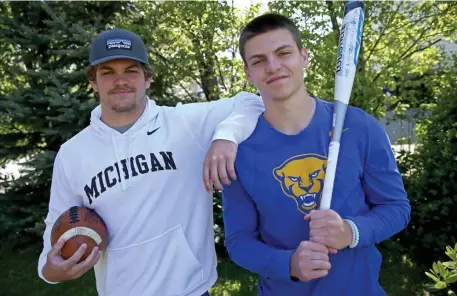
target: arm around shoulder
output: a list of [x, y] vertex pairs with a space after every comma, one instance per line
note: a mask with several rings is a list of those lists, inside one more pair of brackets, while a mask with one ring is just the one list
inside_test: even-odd
[[259, 96], [246, 92], [241, 92], [232, 98], [234, 101], [234, 106], [232, 111], [228, 117], [227, 117], [217, 125], [212, 141], [222, 139], [231, 141], [237, 144], [239, 144], [245, 140], [251, 135], [255, 128], [259, 117], [264, 111], [264, 105], [262, 100]]
[[239, 144], [251, 135], [257, 123], [258, 118], [264, 110], [263, 100], [255, 94], [245, 92], [241, 92], [231, 98], [225, 98], [210, 102], [186, 104], [182, 106], [185, 116], [184, 120], [190, 132], [204, 151], [206, 152], [212, 141], [217, 140], [228, 140]]

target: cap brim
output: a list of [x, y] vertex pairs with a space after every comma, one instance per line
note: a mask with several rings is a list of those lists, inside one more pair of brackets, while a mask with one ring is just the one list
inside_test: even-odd
[[133, 60], [146, 64], [148, 64], [148, 62], [134, 57], [123, 55], [112, 55], [114, 56], [109, 56], [101, 58], [96, 60], [91, 63], [92, 66], [105, 62], [116, 59], [129, 59]]

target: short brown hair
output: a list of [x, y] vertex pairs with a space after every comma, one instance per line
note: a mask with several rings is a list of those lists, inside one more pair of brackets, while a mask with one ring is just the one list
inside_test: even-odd
[[[98, 64], [93, 66], [92, 65], [86, 68], [86, 77], [91, 81], [95, 81], [96, 79], [96, 72]], [[145, 78], [151, 78], [154, 73], [154, 67], [148, 64], [140, 63], [144, 73]]]
[[244, 47], [247, 41], [256, 36], [267, 32], [279, 29], [287, 29], [291, 34], [299, 49], [302, 49], [302, 44], [299, 30], [292, 20], [282, 15], [273, 13], [268, 13], [257, 17], [250, 21], [243, 29], [240, 35], [239, 42], [239, 48], [240, 54], [245, 64], [246, 64]]

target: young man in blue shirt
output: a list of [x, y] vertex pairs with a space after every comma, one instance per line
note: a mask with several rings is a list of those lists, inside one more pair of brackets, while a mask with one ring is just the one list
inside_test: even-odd
[[243, 30], [240, 37], [240, 52], [245, 64], [245, 70], [248, 80], [256, 86], [265, 104], [265, 112], [260, 117], [253, 133], [246, 141], [240, 144], [235, 165], [238, 178], [223, 190], [224, 218], [227, 250], [232, 260], [238, 265], [259, 275], [258, 290], [259, 295], [368, 296], [386, 295], [378, 281], [381, 262], [381, 255], [375, 245], [405, 228], [409, 222], [410, 206], [387, 135], [381, 126], [372, 116], [360, 109], [353, 107], [348, 108], [340, 150], [332, 202], [330, 210], [319, 210], [325, 174], [332, 121], [332, 104], [308, 94], [303, 82], [305, 69], [308, 65], [308, 53], [302, 46], [298, 29], [288, 18], [279, 15], [266, 14], [251, 21]]

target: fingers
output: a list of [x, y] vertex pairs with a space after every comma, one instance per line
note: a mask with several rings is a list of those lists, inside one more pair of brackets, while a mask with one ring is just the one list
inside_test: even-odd
[[339, 251], [335, 248], [328, 247], [328, 250], [330, 254], [337, 254], [338, 252]]
[[48, 254], [48, 258], [51, 259], [54, 257], [59, 255], [61, 250], [65, 243], [65, 239], [59, 239], [56, 244], [55, 243], [51, 250]]
[[337, 218], [327, 216], [327, 217], [319, 219], [314, 220], [314, 219], [309, 222], [309, 227], [311, 231], [321, 229], [336, 227], [341, 227], [343, 221]]
[[210, 167], [208, 158], [205, 158], [203, 170], [203, 180], [205, 188], [208, 192], [212, 192], [212, 187], [210, 181]]
[[310, 280], [324, 277], [328, 275], [328, 270], [326, 269], [324, 270], [312, 270], [308, 272], [307, 277]]
[[331, 243], [328, 237], [324, 236], [312, 236], [314, 237], [310, 237], [310, 240], [316, 243], [321, 244], [327, 246], [331, 245]]
[[220, 182], [218, 172], [218, 164], [217, 159], [214, 155], [211, 164], [211, 169], [210, 173], [211, 179], [213, 183], [215, 188], [219, 190], [223, 190], [223, 188]]
[[220, 157], [218, 163], [218, 174], [223, 183], [227, 185], [230, 185], [230, 181], [227, 173], [226, 166], [227, 168], [227, 163], [224, 157]]
[[312, 220], [311, 219], [311, 213], [315, 210], [312, 211], [309, 213], [305, 215], [304, 219], [308, 221]]
[[329, 229], [327, 228], [311, 228], [309, 234], [310, 237], [319, 236], [329, 236], [330, 234]]
[[308, 250], [328, 254], [328, 250], [326, 246], [320, 243], [315, 242], [311, 241], [302, 241], [300, 244], [299, 248], [302, 250]]
[[304, 281], [308, 281], [317, 278], [326, 276], [331, 268], [331, 263], [327, 260], [305, 260], [300, 262], [300, 270], [302, 277], [300, 277], [306, 280]]
[[235, 158], [233, 157], [229, 157], [227, 160], [227, 170], [229, 174], [230, 177], [234, 180], [236, 180], [237, 176], [236, 175], [234, 164], [235, 164]]
[[230, 185], [230, 181], [229, 176], [227, 173], [228, 168], [230, 176], [235, 175], [234, 165], [234, 161], [226, 163], [225, 157], [222, 156], [218, 157], [216, 156], [206, 157], [204, 164], [203, 173], [203, 180], [205, 188], [208, 192], [212, 192], [211, 180], [215, 188], [219, 190], [223, 190], [223, 185], [222, 187], [221, 180], [225, 184]]
[[86, 244], [82, 244], [74, 254], [67, 260], [62, 263], [62, 268], [69, 270], [70, 269], [77, 264], [83, 255], [87, 248], [87, 246]]
[[236, 180], [235, 159], [237, 152], [237, 144], [233, 142], [225, 140], [214, 140], [205, 158], [203, 169], [203, 180], [206, 190], [212, 192], [211, 181], [216, 189], [223, 190], [222, 182], [227, 185], [231, 184], [230, 178]]
[[313, 252], [307, 256], [311, 260], [328, 261], [329, 261], [329, 256], [327, 254], [319, 252]]
[[319, 260], [312, 260], [310, 261], [309, 261], [308, 265], [311, 270], [330, 270], [331, 266], [330, 262], [329, 261]]
[[331, 210], [313, 210], [305, 216], [305, 220], [310, 220], [327, 219], [339, 216], [336, 212], [330, 209]]
[[328, 226], [329, 226], [329, 221], [326, 219], [318, 219], [316, 220], [311, 220], [309, 223], [310, 230], [311, 229], [315, 229], [324, 228]]
[[82, 275], [91, 269], [97, 263], [100, 258], [101, 254], [100, 253], [98, 247], [94, 247], [91, 252], [89, 256], [83, 261], [75, 266], [75, 271], [74, 271], [77, 277], [81, 276]]

